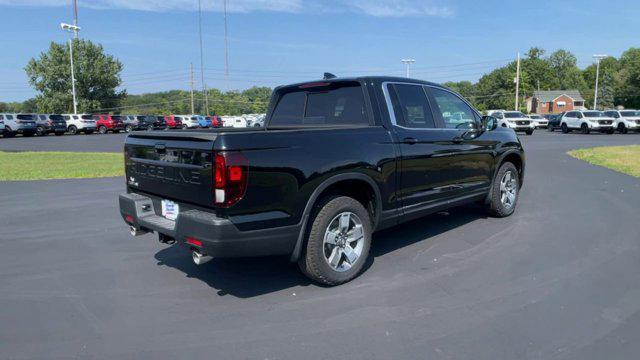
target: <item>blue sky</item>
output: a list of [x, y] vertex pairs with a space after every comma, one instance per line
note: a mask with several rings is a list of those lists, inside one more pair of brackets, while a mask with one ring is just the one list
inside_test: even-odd
[[[630, 47], [640, 47], [640, 3], [612, 0], [517, 1], [473, 0], [229, 0], [230, 78], [226, 81], [224, 75], [223, 17], [221, 0], [202, 0], [205, 68], [205, 81], [210, 88], [241, 89], [256, 85], [272, 86], [292, 82], [319, 78], [324, 71], [345, 75], [379, 74], [404, 75], [404, 69], [400, 59], [407, 57], [416, 59], [411, 76], [439, 82], [477, 79], [484, 73], [513, 59], [518, 51], [525, 52], [532, 46], [543, 47], [549, 52], [559, 48], [570, 50], [577, 56], [581, 67], [590, 65], [592, 54], [601, 53], [617, 56]], [[172, 89], [189, 89], [189, 63], [200, 70], [197, 28], [197, 0], [79, 0], [79, 23], [82, 28], [81, 36], [100, 43], [124, 63], [124, 87], [132, 94]], [[0, 101], [22, 101], [36, 94], [29, 86], [23, 69], [29, 59], [46, 50], [50, 41], [65, 42], [69, 35], [58, 28], [61, 21], [72, 22], [71, 0], [0, 0], [0, 37], [3, 51], [0, 57]], [[196, 73], [196, 86], [200, 87], [200, 74]]]

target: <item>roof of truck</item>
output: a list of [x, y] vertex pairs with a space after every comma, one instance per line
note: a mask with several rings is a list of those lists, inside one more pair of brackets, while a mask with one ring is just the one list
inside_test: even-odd
[[427, 81], [403, 77], [385, 76], [360, 76], [358, 77], [338, 77], [330, 79], [320, 79], [301, 82], [279, 86], [276, 88], [291, 87], [299, 86], [307, 84], [320, 83], [343, 82], [350, 81], [359, 82], [363, 81], [365, 82], [369, 81], [382, 82], [400, 82], [422, 84], [445, 88], [440, 84]]

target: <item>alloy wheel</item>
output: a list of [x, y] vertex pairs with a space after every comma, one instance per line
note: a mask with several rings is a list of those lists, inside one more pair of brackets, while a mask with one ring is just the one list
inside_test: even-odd
[[342, 212], [335, 217], [330, 221], [324, 236], [323, 245], [324, 256], [325, 260], [334, 271], [342, 272], [347, 271], [356, 263], [362, 254], [364, 243], [364, 232], [362, 222], [358, 216], [351, 212]]
[[507, 171], [503, 176], [500, 183], [500, 197], [502, 205], [505, 209], [509, 209], [514, 206], [516, 200], [517, 192], [517, 178], [512, 171]]

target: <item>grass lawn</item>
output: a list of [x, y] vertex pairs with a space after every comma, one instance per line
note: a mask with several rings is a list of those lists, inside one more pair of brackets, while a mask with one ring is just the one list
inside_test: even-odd
[[92, 178], [122, 176], [124, 172], [123, 155], [116, 153], [57, 152], [0, 152], [0, 181], [25, 180], [65, 179], [86, 178]]
[[599, 147], [573, 150], [568, 153], [571, 156], [585, 161], [591, 164], [602, 166], [636, 177], [640, 177], [640, 145], [631, 145], [627, 146], [621, 146]]

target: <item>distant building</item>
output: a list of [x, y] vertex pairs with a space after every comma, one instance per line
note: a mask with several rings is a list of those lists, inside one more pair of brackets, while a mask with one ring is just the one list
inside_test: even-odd
[[579, 110], [585, 110], [585, 101], [584, 99], [578, 90], [555, 90], [551, 91], [534, 91], [533, 96], [526, 99], [528, 113], [547, 114], [560, 113], [564, 111]]

